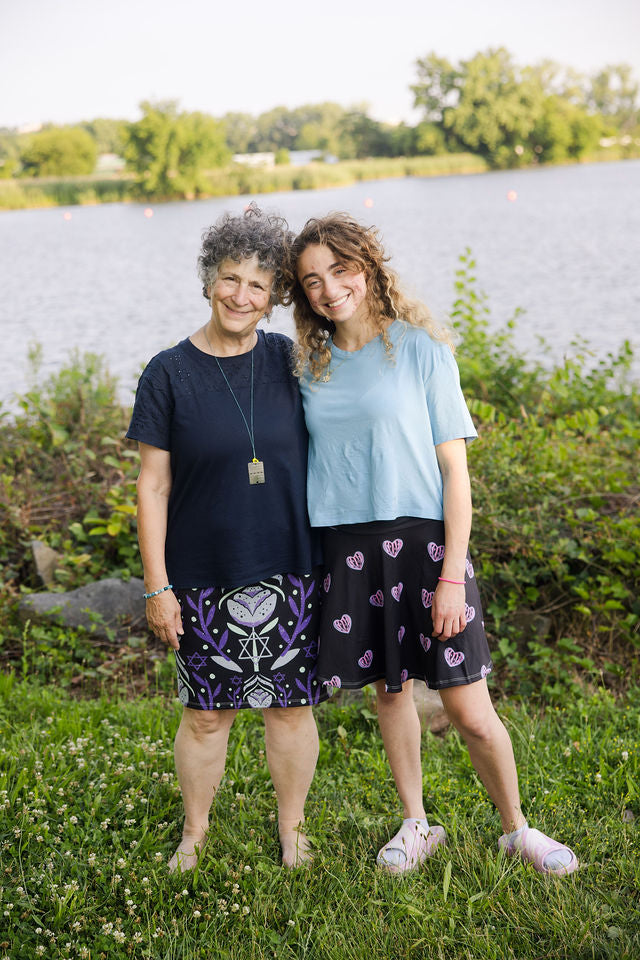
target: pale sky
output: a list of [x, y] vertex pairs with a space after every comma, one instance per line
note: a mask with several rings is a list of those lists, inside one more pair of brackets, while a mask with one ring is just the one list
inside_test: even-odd
[[506, 46], [520, 65], [551, 59], [589, 73], [609, 63], [628, 62], [640, 79], [640, 2], [636, 0], [393, 0], [328, 0], [324, 2], [249, 0], [223, 3], [207, 0], [0, 0], [0, 127], [42, 122], [71, 123], [99, 116], [138, 119], [141, 99], [177, 99], [184, 110], [199, 110], [219, 116], [230, 110], [258, 114], [279, 105], [290, 107], [331, 99], [345, 106], [365, 102], [376, 119], [416, 121], [409, 85], [415, 81], [415, 59], [432, 51], [455, 61], [494, 46]]

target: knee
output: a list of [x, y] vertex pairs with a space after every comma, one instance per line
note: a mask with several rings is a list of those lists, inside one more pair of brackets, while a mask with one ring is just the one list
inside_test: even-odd
[[402, 691], [392, 693], [385, 690], [384, 682], [376, 685], [376, 695], [378, 711], [396, 712], [411, 708], [413, 704], [413, 681], [409, 680], [403, 684]]
[[230, 729], [234, 719], [236, 711], [232, 710], [198, 710], [186, 707], [183, 711], [180, 727], [197, 740], [204, 740], [211, 736]]
[[470, 740], [480, 743], [489, 743], [495, 738], [497, 730], [500, 726], [500, 721], [492, 708], [480, 714], [463, 709], [456, 711], [447, 711], [449, 719], [461, 735], [466, 741]]
[[270, 730], [278, 732], [285, 732], [306, 729], [310, 727], [315, 727], [315, 721], [311, 707], [307, 706], [300, 707], [274, 708], [265, 709], [263, 713], [266, 731]]

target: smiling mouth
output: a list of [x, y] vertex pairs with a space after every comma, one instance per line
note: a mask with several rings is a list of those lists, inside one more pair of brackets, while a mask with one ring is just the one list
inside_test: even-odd
[[334, 309], [342, 305], [347, 300], [350, 295], [349, 292], [342, 297], [338, 299], [328, 303], [325, 305], [330, 309]]

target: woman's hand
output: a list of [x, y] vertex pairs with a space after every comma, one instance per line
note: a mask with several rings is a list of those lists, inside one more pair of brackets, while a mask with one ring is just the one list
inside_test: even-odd
[[435, 591], [432, 606], [433, 636], [441, 641], [445, 641], [462, 632], [466, 628], [465, 603], [465, 584], [452, 584], [440, 580]]
[[149, 627], [154, 634], [174, 649], [178, 651], [180, 646], [179, 639], [184, 633], [181, 616], [181, 608], [172, 590], [168, 590], [156, 596], [146, 600], [146, 614]]

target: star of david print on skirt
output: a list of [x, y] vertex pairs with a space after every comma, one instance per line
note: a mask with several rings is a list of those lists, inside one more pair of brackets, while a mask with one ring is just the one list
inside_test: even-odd
[[175, 654], [177, 669], [179, 699], [187, 707], [203, 710], [284, 707], [315, 705], [329, 695], [317, 677], [318, 631], [318, 576], [285, 574], [271, 577], [256, 584], [230, 589], [216, 587], [173, 590], [181, 606], [184, 635]]
[[322, 574], [324, 583], [320, 619], [320, 651], [318, 661], [318, 675], [326, 690], [357, 688], [383, 679], [388, 692], [399, 692], [408, 678], [421, 679], [434, 689], [472, 683], [487, 677], [492, 668], [484, 627], [480, 597], [473, 566], [468, 556], [465, 571], [465, 602], [466, 628], [462, 633], [443, 642], [433, 637], [432, 607], [445, 552], [444, 524], [440, 521], [400, 517], [396, 520], [338, 526], [323, 531], [324, 568]]

